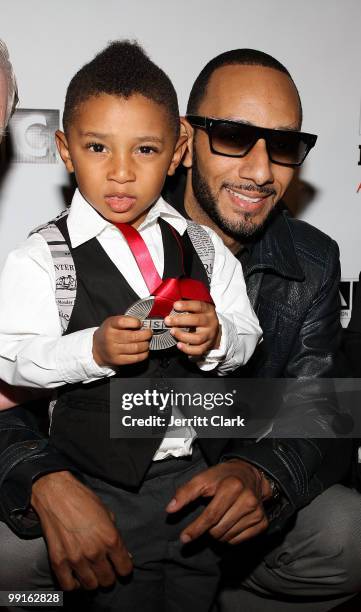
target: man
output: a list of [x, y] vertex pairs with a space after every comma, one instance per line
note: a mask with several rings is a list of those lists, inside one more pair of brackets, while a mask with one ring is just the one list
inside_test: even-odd
[[[297, 90], [286, 69], [271, 57], [255, 51], [240, 50], [220, 55], [206, 66], [193, 86], [184, 127], [189, 137], [189, 150], [184, 161], [187, 171], [184, 198], [185, 211], [191, 217], [214, 228], [243, 263], [248, 290], [264, 331], [264, 339], [251, 362], [246, 375], [261, 377], [335, 376], [340, 333], [338, 291], [339, 270], [337, 245], [315, 228], [289, 218], [276, 206], [284, 194], [294, 174], [294, 165], [301, 162], [312, 139], [298, 134], [301, 124], [301, 106]], [[267, 439], [238, 444], [237, 452], [224, 458], [229, 460], [212, 467], [179, 489], [166, 510], [175, 512], [201, 495], [212, 499], [200, 518], [185, 530], [182, 541], [195, 540], [206, 531], [216, 539], [236, 544], [232, 570], [238, 587], [224, 596], [223, 610], [292, 610], [296, 599], [301, 610], [328, 610], [360, 588], [359, 556], [360, 542], [352, 527], [359, 519], [361, 506], [359, 497], [341, 486], [331, 486], [342, 478], [348, 467], [348, 445], [341, 440]], [[108, 561], [117, 551], [117, 534], [108, 511], [85, 486], [66, 470], [71, 466], [48, 445], [40, 440], [33, 442], [29, 457], [4, 472], [3, 517], [21, 536], [34, 516], [26, 512], [32, 481], [31, 506], [39, 515], [53, 567], [62, 586], [71, 589], [80, 584], [86, 587], [111, 584], [116, 576]], [[183, 198], [182, 185], [178, 183], [170, 193], [172, 203]], [[44, 546], [40, 538], [34, 542], [40, 548]], [[290, 144], [293, 157], [286, 157]], [[211, 123], [214, 118], [227, 121]], [[249, 591], [240, 592], [241, 584]]]
[[[341, 332], [338, 301], [339, 264], [337, 246], [326, 236], [311, 226], [291, 218], [278, 205], [294, 175], [294, 166], [283, 162], [302, 161], [283, 157], [292, 148], [291, 141], [282, 141], [280, 129], [297, 133], [302, 124], [302, 107], [297, 89], [287, 70], [272, 57], [247, 49], [224, 53], [210, 61], [195, 81], [190, 96], [184, 125], [189, 137], [188, 153], [183, 161], [187, 169], [185, 184], [178, 183], [171, 188], [170, 196], [193, 220], [211, 226], [243, 264], [248, 291], [264, 332], [264, 341], [258, 348], [242, 375], [261, 377], [330, 377], [339, 375], [338, 352]], [[360, 589], [360, 575], [351, 571], [351, 556], [346, 560], [345, 551], [351, 552], [352, 523], [356, 524], [361, 501], [358, 495], [338, 485], [316, 497], [321, 490], [304, 500], [295, 499], [296, 508], [306, 504], [315, 496], [315, 500], [293, 517], [293, 523], [280, 525], [280, 536], [263, 537], [235, 550], [227, 569], [246, 590], [240, 595], [239, 588], [222, 595], [223, 610], [293, 610], [296, 600], [298, 610], [329, 610], [340, 601], [337, 596]], [[305, 463], [307, 441], [273, 440], [273, 452], [286, 462], [294, 478], [305, 466], [309, 477], [312, 471]], [[272, 453], [268, 439], [244, 448], [243, 459], [261, 467], [270, 474], [271, 463], [274, 475], [279, 471], [271, 459]], [[327, 440], [319, 471], [332, 473], [332, 458], [326, 454], [333, 448], [335, 460], [341, 460], [337, 446]], [[277, 482], [285, 492], [284, 478]], [[313, 597], [315, 601], [307, 602], [306, 597]], [[319, 596], [330, 600], [316, 601]], [[314, 440], [320, 449], [322, 441]], [[358, 541], [353, 553], [357, 556]], [[339, 554], [339, 565], [334, 561]]]

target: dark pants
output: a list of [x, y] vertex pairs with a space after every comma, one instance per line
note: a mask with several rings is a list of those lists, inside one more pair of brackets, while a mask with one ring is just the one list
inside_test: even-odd
[[310, 504], [299, 511], [292, 522], [279, 536], [270, 537], [265, 534], [238, 547], [234, 547], [232, 558], [225, 569], [225, 584], [222, 592], [219, 612], [303, 612], [325, 612], [332, 609], [361, 590], [361, 494], [340, 485], [334, 485], [313, 500]]
[[[202, 500], [192, 504], [175, 516], [167, 515], [165, 508], [174, 495], [177, 487], [208, 467], [196, 448], [192, 458], [172, 459], [153, 463], [139, 492], [131, 493], [105, 483], [96, 478], [87, 478], [89, 486], [115, 515], [118, 528], [127, 547], [133, 558], [134, 570], [131, 576], [125, 579], [119, 578], [113, 587], [84, 593], [85, 608], [99, 612], [209, 612], [215, 597], [219, 580], [219, 557], [214, 549], [215, 543], [209, 537], [201, 538], [193, 544], [182, 545], [179, 540], [179, 533], [201, 513], [204, 504]], [[44, 542], [39, 538], [38, 543], [44, 560], [39, 562], [25, 584], [25, 576], [19, 580], [19, 588], [51, 588], [53, 584], [47, 561], [44, 557]], [[23, 541], [22, 561], [24, 572], [28, 574], [26, 552], [28, 546], [31, 558], [31, 541]], [[0, 578], [1, 589], [6, 586]], [[21, 571], [19, 566], [17, 574]]]
[[[266, 534], [234, 548], [232, 564], [227, 567], [224, 578], [226, 583], [221, 594], [219, 611], [225, 612], [326, 612], [361, 590], [361, 495], [340, 485], [334, 485], [297, 513], [293, 523], [279, 537], [278, 542]], [[117, 515], [118, 526], [130, 551], [133, 555], [136, 568], [132, 583], [124, 588], [120, 580], [109, 593], [103, 594], [83, 592], [82, 597], [89, 598], [88, 608], [95, 602], [97, 610], [144, 612], [155, 609], [150, 599], [151, 592], [157, 601], [156, 610], [162, 612], [205, 610], [212, 599], [217, 579], [217, 560], [207, 547], [191, 554], [189, 548], [179, 546], [178, 533], [201, 509], [193, 508], [188, 516], [180, 516], [177, 524], [167, 523], [164, 508], [172, 496], [177, 485], [190, 479], [193, 475], [206, 467], [203, 462], [179, 460], [179, 470], [167, 475], [156, 475], [153, 482], [147, 481], [142, 489], [138, 504], [146, 503], [153, 508], [154, 519], [150, 516], [151, 508], [147, 509], [146, 528], [137, 530], [138, 518], [132, 516], [128, 525], [128, 516], [117, 498], [117, 490], [98, 491], [102, 498]], [[0, 523], [0, 590], [54, 588], [50, 573], [44, 539], [23, 540], [14, 535], [5, 524]], [[133, 607], [123, 602], [139, 587], [139, 592], [134, 595], [137, 600]], [[151, 471], [172, 468], [171, 461], [153, 467]], [[69, 593], [69, 608], [71, 612], [79, 608]], [[182, 567], [174, 566], [170, 555], [175, 555], [177, 563], [182, 563]], [[162, 589], [168, 600], [159, 603]], [[107, 599], [115, 607], [107, 606]], [[73, 598], [78, 601], [78, 593]]]

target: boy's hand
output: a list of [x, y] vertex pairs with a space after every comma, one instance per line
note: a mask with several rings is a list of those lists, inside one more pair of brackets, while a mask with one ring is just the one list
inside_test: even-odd
[[[215, 309], [213, 305], [205, 302], [193, 300], [175, 302], [174, 309], [181, 312], [179, 314], [165, 317], [165, 324], [172, 328], [171, 333], [178, 341], [177, 347], [186, 354], [193, 356], [200, 356], [212, 349], [219, 347], [221, 335], [221, 329]], [[194, 328], [194, 331], [187, 332], [180, 328]]]
[[93, 337], [93, 357], [97, 364], [101, 366], [116, 366], [133, 364], [147, 359], [149, 355], [149, 343], [152, 336], [152, 330], [148, 329], [141, 329], [141, 321], [134, 317], [123, 315], [125, 316], [118, 316], [108, 317], [96, 331]]

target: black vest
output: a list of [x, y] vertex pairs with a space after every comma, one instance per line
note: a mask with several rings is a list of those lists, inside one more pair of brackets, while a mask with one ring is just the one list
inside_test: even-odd
[[[84, 472], [128, 488], [138, 487], [144, 476], [161, 441], [159, 438], [145, 439], [109, 438], [109, 378], [88, 384], [66, 385], [59, 390], [59, 397], [53, 412], [50, 436], [53, 444], [64, 453]], [[107, 317], [124, 313], [139, 297], [110, 259], [96, 238], [94, 238], [72, 250], [65, 217], [56, 222], [68, 245], [73, 258], [77, 275], [77, 293], [74, 307], [66, 334], [100, 325]], [[151, 351], [149, 360], [138, 364], [119, 367], [117, 377], [172, 378], [201, 376], [201, 372], [177, 347], [163, 351]], [[204, 267], [187, 234], [181, 237], [184, 248], [183, 258], [180, 249], [176, 247], [175, 239], [170, 227], [164, 220], [160, 219], [164, 253], [164, 268], [163, 279], [182, 276], [184, 268], [187, 276], [202, 281], [209, 286]], [[218, 450], [220, 440], [215, 445]]]

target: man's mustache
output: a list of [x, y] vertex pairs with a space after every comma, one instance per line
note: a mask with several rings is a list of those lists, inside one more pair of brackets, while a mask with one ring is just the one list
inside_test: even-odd
[[255, 192], [258, 194], [267, 195], [265, 196], [273, 195], [276, 193], [274, 189], [264, 186], [256, 186], [252, 184], [237, 184], [225, 182], [222, 186], [227, 189], [244, 191]]

